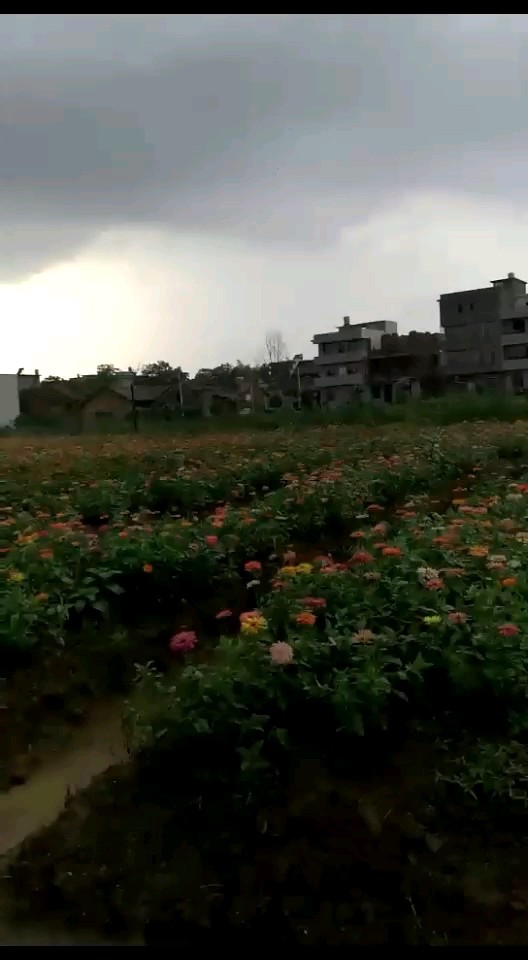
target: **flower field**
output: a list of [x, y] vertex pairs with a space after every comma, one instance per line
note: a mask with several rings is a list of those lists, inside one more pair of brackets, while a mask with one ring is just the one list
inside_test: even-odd
[[[53, 887], [67, 916], [100, 928], [142, 929], [150, 942], [198, 936], [197, 930], [228, 931], [261, 937], [267, 928], [276, 943], [516, 943], [528, 900], [528, 865], [517, 850], [528, 828], [528, 445], [524, 426], [486, 423], [421, 430], [398, 425], [377, 430], [344, 427], [260, 436], [212, 436], [182, 441], [121, 439], [98, 444], [4, 442], [0, 450], [6, 506], [1, 524], [0, 651], [4, 664], [3, 787], [17, 791], [13, 767], [38, 739], [52, 709], [65, 727], [87, 703], [113, 692], [128, 699], [122, 711], [132, 758], [110, 787], [104, 777], [89, 788], [72, 830], [69, 810], [49, 831], [26, 841], [11, 867], [18, 897], [42, 903]], [[105, 898], [94, 893], [103, 875], [110, 878]], [[199, 860], [189, 867], [189, 848]]]

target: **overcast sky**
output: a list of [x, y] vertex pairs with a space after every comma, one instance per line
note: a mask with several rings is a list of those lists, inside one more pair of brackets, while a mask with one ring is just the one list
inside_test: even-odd
[[266, 329], [280, 328], [291, 352], [310, 355], [312, 333], [332, 329], [346, 313], [356, 322], [378, 318], [398, 321], [401, 331], [438, 328], [437, 299], [441, 292], [482, 285], [511, 270], [523, 277], [528, 274], [528, 124], [528, 17], [519, 15], [19, 15], [0, 15], [0, 314], [2, 321], [1, 373], [37, 367], [45, 374], [69, 375], [93, 370], [99, 361], [125, 367], [164, 358], [189, 370], [237, 358], [253, 362], [262, 352]]

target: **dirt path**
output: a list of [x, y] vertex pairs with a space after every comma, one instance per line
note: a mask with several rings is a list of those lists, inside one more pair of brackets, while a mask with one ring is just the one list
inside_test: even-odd
[[93, 778], [113, 764], [126, 758], [127, 754], [121, 726], [122, 703], [116, 700], [95, 706], [85, 725], [73, 734], [67, 747], [49, 755], [24, 784], [11, 788], [8, 792], [0, 794], [0, 856], [4, 855], [17, 846], [28, 836], [54, 821], [61, 813], [67, 796], [87, 786]]

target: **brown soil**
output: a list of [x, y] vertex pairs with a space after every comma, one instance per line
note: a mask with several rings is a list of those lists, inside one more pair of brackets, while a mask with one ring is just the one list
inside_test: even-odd
[[69, 802], [66, 810], [55, 824], [23, 844], [12, 868], [13, 880], [10, 892], [35, 920], [63, 931], [75, 930], [78, 943], [94, 929], [100, 936], [151, 943], [247, 945], [521, 945], [528, 937], [528, 860], [518, 823], [508, 831], [487, 833], [489, 823], [468, 819], [448, 822], [434, 803], [434, 769], [437, 758], [431, 745], [409, 742], [376, 776], [352, 781], [330, 775], [317, 760], [300, 762], [283, 806], [263, 811], [252, 825], [210, 822], [180, 821], [168, 799], [162, 802], [141, 784], [135, 764], [114, 767]]

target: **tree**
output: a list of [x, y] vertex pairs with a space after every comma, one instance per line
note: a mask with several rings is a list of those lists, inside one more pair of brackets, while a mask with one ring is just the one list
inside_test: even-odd
[[148, 377], [161, 377], [175, 375], [181, 372], [179, 367], [174, 369], [171, 364], [161, 359], [160, 361], [154, 362], [144, 365], [141, 369], [141, 375]]
[[103, 379], [109, 379], [116, 376], [119, 372], [118, 368], [117, 368], [112, 364], [101, 364], [97, 366], [97, 376]]
[[265, 344], [267, 359], [269, 363], [282, 361], [288, 359], [288, 352], [282, 333], [278, 330], [271, 330], [266, 333]]

